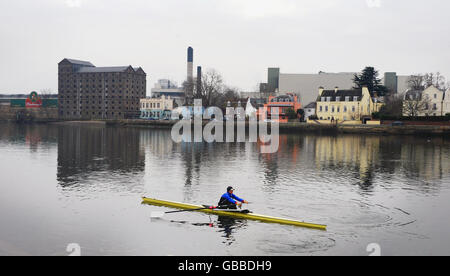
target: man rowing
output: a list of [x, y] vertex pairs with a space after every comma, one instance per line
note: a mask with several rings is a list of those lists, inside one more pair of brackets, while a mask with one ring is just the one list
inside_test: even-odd
[[227, 209], [237, 209], [237, 206], [241, 208], [243, 203], [248, 204], [248, 202], [247, 201], [240, 198], [234, 194], [234, 188], [232, 187], [228, 187], [227, 189], [227, 193], [223, 194], [218, 204], [219, 207], [220, 205], [220, 208]]

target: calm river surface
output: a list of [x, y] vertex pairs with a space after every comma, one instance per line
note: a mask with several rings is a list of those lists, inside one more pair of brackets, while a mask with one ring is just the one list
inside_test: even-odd
[[[90, 125], [28, 125], [0, 124], [0, 255], [68, 255], [67, 244], [80, 244], [82, 255], [354, 255], [369, 255], [366, 249], [369, 244], [376, 243], [380, 245], [382, 255], [450, 255], [450, 139], [421, 137], [364, 136], [281, 135], [279, 153], [268, 155], [259, 154], [259, 145], [250, 143], [232, 144], [173, 144], [169, 131], [132, 128], [114, 128]], [[251, 202], [249, 208], [256, 213], [290, 218], [328, 225], [328, 232], [250, 221], [226, 220], [200, 213], [185, 213], [169, 215], [160, 220], [150, 221], [151, 211], [170, 210], [141, 204], [141, 196], [200, 204], [216, 204], [228, 185], [236, 187], [236, 194]]]

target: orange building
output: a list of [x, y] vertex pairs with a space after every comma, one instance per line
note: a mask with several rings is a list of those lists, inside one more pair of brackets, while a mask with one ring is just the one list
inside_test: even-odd
[[[301, 104], [298, 96], [291, 94], [276, 96], [270, 96], [267, 104], [265, 104], [263, 109], [258, 110], [258, 118], [261, 120], [272, 120], [272, 113], [278, 110], [279, 118], [279, 123], [287, 123], [289, 119], [288, 114], [288, 110], [291, 109], [297, 114], [297, 118], [300, 118], [299, 113], [300, 108], [301, 110]], [[267, 113], [263, 112], [267, 109]]]

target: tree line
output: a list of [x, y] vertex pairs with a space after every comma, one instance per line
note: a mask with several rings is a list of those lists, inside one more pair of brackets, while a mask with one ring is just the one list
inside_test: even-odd
[[213, 106], [221, 108], [225, 110], [228, 102], [234, 103], [240, 100], [240, 94], [238, 89], [234, 87], [229, 86], [225, 84], [222, 76], [217, 70], [213, 69], [209, 69], [206, 73], [202, 74], [201, 78], [201, 82], [197, 82], [193, 81], [192, 82], [186, 81], [183, 84], [183, 88], [186, 94], [189, 91], [193, 91], [193, 95], [195, 99], [202, 99], [203, 107], [208, 107]]

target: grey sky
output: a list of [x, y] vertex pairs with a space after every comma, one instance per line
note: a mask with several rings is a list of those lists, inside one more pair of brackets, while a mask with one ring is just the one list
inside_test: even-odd
[[98, 66], [130, 65], [143, 67], [148, 75], [148, 95], [156, 80], [162, 78], [170, 78], [181, 83], [186, 75], [186, 48], [191, 45], [195, 50], [195, 65], [217, 69], [224, 77], [227, 84], [249, 91], [266, 78], [266, 67], [279, 66], [284, 73], [344, 72], [359, 71], [368, 64], [382, 71], [395, 71], [401, 74], [421, 73], [439, 71], [450, 79], [450, 0], [379, 0], [380, 6], [376, 7], [377, 0], [106, 0], [0, 0], [0, 93], [26, 93], [47, 88], [57, 91], [57, 63], [65, 57], [88, 60]]

